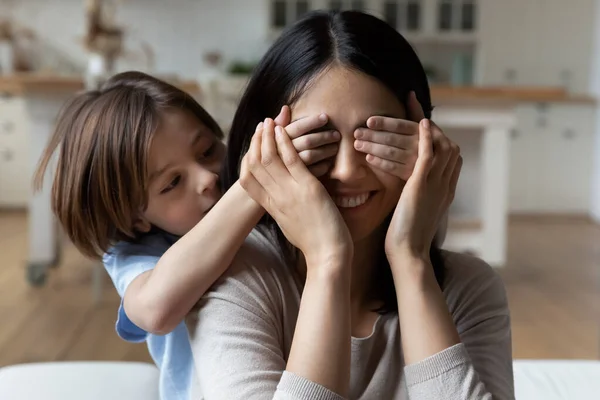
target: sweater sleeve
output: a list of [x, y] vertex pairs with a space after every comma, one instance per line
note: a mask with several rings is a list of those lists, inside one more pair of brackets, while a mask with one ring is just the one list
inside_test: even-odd
[[284, 304], [280, 294], [293, 288], [271, 271], [276, 268], [286, 268], [280, 265], [270, 265], [270, 269], [254, 267], [258, 261], [254, 255], [241, 251], [230, 269], [202, 299], [192, 317], [188, 318], [193, 356], [201, 390], [205, 400], [265, 399], [286, 400], [343, 400], [339, 395], [318, 384], [286, 371], [286, 361], [283, 346], [282, 317]]
[[451, 271], [445, 285], [444, 293], [462, 342], [418, 363], [405, 367], [405, 373], [409, 396], [413, 400], [445, 399], [450, 400], [514, 400], [514, 392], [510, 319], [506, 294], [502, 280], [487, 264], [480, 260], [463, 255], [455, 254], [448, 257], [447, 265]]

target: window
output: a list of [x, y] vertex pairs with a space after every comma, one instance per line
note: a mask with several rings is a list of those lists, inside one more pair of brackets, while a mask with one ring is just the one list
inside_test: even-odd
[[400, 31], [418, 31], [421, 26], [421, 13], [422, 7], [421, 0], [397, 0], [395, 1], [385, 1], [383, 10], [384, 20], [390, 25]]
[[475, 29], [476, 9], [476, 0], [438, 0], [438, 29], [441, 31], [459, 30], [466, 31], [472, 31]]
[[452, 29], [453, 11], [453, 0], [441, 0], [439, 4], [439, 15], [438, 26], [439, 30], [444, 31], [448, 31]]
[[278, 28], [282, 28], [286, 26], [287, 18], [286, 20], [287, 9], [286, 11], [287, 6], [286, 1], [273, 1], [272, 4], [272, 26]]
[[364, 1], [358, 0], [356, 0], [351, 2], [351, 7], [349, 7], [353, 10], [359, 11], [363, 11], [365, 10]]
[[475, 29], [475, 5], [473, 1], [466, 1], [462, 4], [461, 21], [461, 29], [464, 31], [471, 31]]
[[391, 26], [399, 30], [398, 17], [398, 6], [397, 2], [393, 1], [389, 1], [384, 3], [384, 20]]
[[273, 28], [279, 29], [284, 28], [298, 20], [312, 8], [309, 0], [275, 0], [271, 2], [271, 24]]
[[309, 11], [309, 2], [307, 1], [297, 1], [296, 4], [296, 11], [295, 15], [297, 21], [298, 20], [305, 14]]
[[341, 11], [343, 8], [343, 2], [341, 1], [330, 1], [329, 4], [329, 9], [332, 11]]

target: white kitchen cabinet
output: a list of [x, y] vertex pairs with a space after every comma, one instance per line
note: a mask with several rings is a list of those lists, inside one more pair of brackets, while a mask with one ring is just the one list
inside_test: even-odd
[[575, 93], [583, 93], [588, 91], [591, 58], [594, 6], [594, 0], [577, 0], [577, 3], [561, 0], [480, 0], [480, 20], [478, 36], [478, 83], [482, 85], [561, 86]]
[[575, 93], [587, 93], [589, 89], [591, 60], [595, 10], [595, 0], [579, 0], [572, 2], [561, 0], [538, 0], [538, 15], [534, 22], [533, 27], [537, 34], [534, 52], [537, 61], [536, 72], [536, 84], [544, 86], [562, 86]]
[[485, 85], [502, 85], [506, 86], [530, 84], [536, 79], [535, 57], [534, 52], [536, 45], [537, 30], [535, 26], [538, 16], [537, 0], [480, 0], [478, 55], [478, 83]]
[[589, 213], [591, 197], [591, 173], [595, 110], [592, 105], [578, 104], [528, 104], [517, 107], [517, 128], [512, 136], [510, 169], [509, 210], [513, 213], [528, 213], [585, 214]]
[[28, 132], [23, 99], [12, 97], [14, 98], [0, 98], [0, 208], [26, 208], [31, 191], [31, 175], [28, 154]]

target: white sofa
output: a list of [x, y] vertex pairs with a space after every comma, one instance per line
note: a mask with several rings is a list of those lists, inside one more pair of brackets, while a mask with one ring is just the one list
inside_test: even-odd
[[[158, 387], [158, 371], [153, 365], [142, 363], [120, 362], [60, 362], [55, 363], [23, 364], [0, 369], [0, 399], [7, 400], [159, 400]], [[600, 361], [518, 360], [514, 362], [516, 400], [586, 400], [600, 399]]]
[[57, 362], [48, 363], [21, 364], [0, 369], [0, 399], [5, 400], [159, 400], [158, 385], [158, 370], [154, 365], [146, 363], [126, 362]]

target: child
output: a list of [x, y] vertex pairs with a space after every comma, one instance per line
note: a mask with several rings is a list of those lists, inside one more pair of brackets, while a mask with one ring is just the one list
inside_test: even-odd
[[[218, 174], [224, 157], [223, 135], [215, 121], [193, 98], [173, 86], [139, 72], [126, 72], [112, 77], [101, 90], [82, 93], [68, 102], [59, 116], [56, 129], [36, 172], [36, 183], [39, 187], [55, 151], [59, 153], [52, 190], [52, 207], [70, 239], [84, 255], [101, 258], [122, 299], [116, 326], [118, 334], [126, 340], [136, 342], [146, 341], [151, 355], [161, 372], [160, 393], [162, 399], [187, 399], [191, 380], [195, 379], [187, 329], [182, 320], [205, 292], [226, 269], [246, 237], [265, 211], [248, 196], [238, 183], [221, 197]], [[285, 107], [273, 123], [285, 126], [302, 158], [316, 175], [326, 172], [329, 160], [335, 155], [340, 133], [329, 131], [316, 132], [328, 122], [325, 115], [304, 118], [289, 124], [289, 109]], [[411, 151], [397, 152], [403, 157], [398, 162], [415, 158], [416, 146]], [[385, 150], [385, 139], [379, 134], [374, 140]]]

